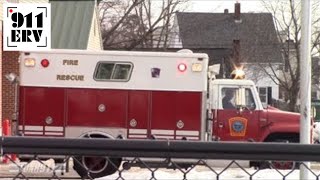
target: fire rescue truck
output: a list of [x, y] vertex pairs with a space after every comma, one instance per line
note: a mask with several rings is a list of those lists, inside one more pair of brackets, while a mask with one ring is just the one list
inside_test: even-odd
[[[213, 68], [208, 66], [208, 55], [199, 53], [170, 52], [92, 51], [78, 50], [53, 50], [45, 52], [21, 52], [20, 59], [19, 104], [18, 113], [19, 133], [25, 136], [70, 137], [91, 138], [158, 139], [202, 141], [248, 141], [265, 142], [282, 141], [299, 142], [299, 114], [282, 111], [272, 107], [264, 108], [261, 103], [256, 87], [252, 81], [238, 78], [232, 79], [215, 79]], [[82, 176], [87, 175], [86, 169], [90, 169], [91, 177], [100, 177], [114, 173], [117, 169], [105, 160], [96, 168], [91, 168], [92, 159], [88, 157], [82, 157], [75, 161], [74, 168]], [[224, 107], [224, 99], [228, 94], [232, 96], [229, 100], [234, 107]], [[123, 159], [115, 158], [111, 159], [116, 166], [120, 166]]]

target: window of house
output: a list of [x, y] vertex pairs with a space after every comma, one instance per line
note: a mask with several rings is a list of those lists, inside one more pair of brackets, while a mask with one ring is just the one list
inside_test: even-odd
[[[272, 104], [273, 99], [272, 96], [272, 87], [257, 87], [257, 88], [261, 102], [264, 107], [266, 107], [268, 105]], [[279, 97], [281, 97], [281, 91], [279, 94]]]
[[99, 62], [97, 65], [96, 70], [94, 75], [94, 79], [97, 80], [119, 81], [128, 81], [131, 75], [132, 70], [132, 66], [133, 67], [131, 63], [124, 63], [106, 62]]
[[317, 99], [317, 92], [316, 91], [312, 91], [311, 94], [311, 98], [313, 99]]
[[285, 100], [285, 92], [284, 87], [283, 89], [280, 85], [279, 87], [279, 99], [284, 100]]
[[289, 72], [289, 63], [290, 59], [289, 58], [289, 54], [286, 54], [285, 57], [284, 61], [285, 63], [284, 68], [285, 66], [285, 72]]

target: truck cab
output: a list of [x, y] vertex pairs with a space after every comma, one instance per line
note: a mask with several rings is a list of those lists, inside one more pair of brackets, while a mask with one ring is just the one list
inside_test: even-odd
[[216, 79], [209, 82], [209, 100], [208, 102], [209, 114], [212, 120], [212, 130], [209, 131], [212, 135], [213, 140], [230, 141], [255, 141], [259, 142], [270, 141], [280, 141], [299, 142], [299, 120], [300, 116], [298, 113], [286, 112], [272, 107], [264, 108], [260, 100], [255, 84], [251, 80], [237, 79]]

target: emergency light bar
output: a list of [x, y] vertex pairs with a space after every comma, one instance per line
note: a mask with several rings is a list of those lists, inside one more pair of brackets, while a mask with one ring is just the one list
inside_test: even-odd
[[241, 69], [236, 69], [232, 71], [231, 76], [232, 79], [244, 79], [245, 78], [245, 74], [243, 70]]

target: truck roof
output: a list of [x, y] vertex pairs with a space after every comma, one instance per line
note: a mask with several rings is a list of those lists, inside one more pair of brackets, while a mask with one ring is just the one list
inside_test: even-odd
[[208, 55], [204, 53], [186, 53], [185, 51], [181, 52], [170, 52], [140, 51], [114, 51], [104, 50], [106, 51], [100, 50], [95, 51], [91, 50], [84, 50], [64, 49], [53, 49], [49, 51], [24, 51], [19, 53], [26, 53], [47, 54], [66, 54], [87, 55], [105, 55], [126, 56], [139, 56], [160, 57], [187, 57], [204, 58], [208, 58]]
[[245, 80], [233, 79], [217, 79], [213, 81], [213, 84], [229, 85], [255, 85], [253, 81], [249, 80]]

